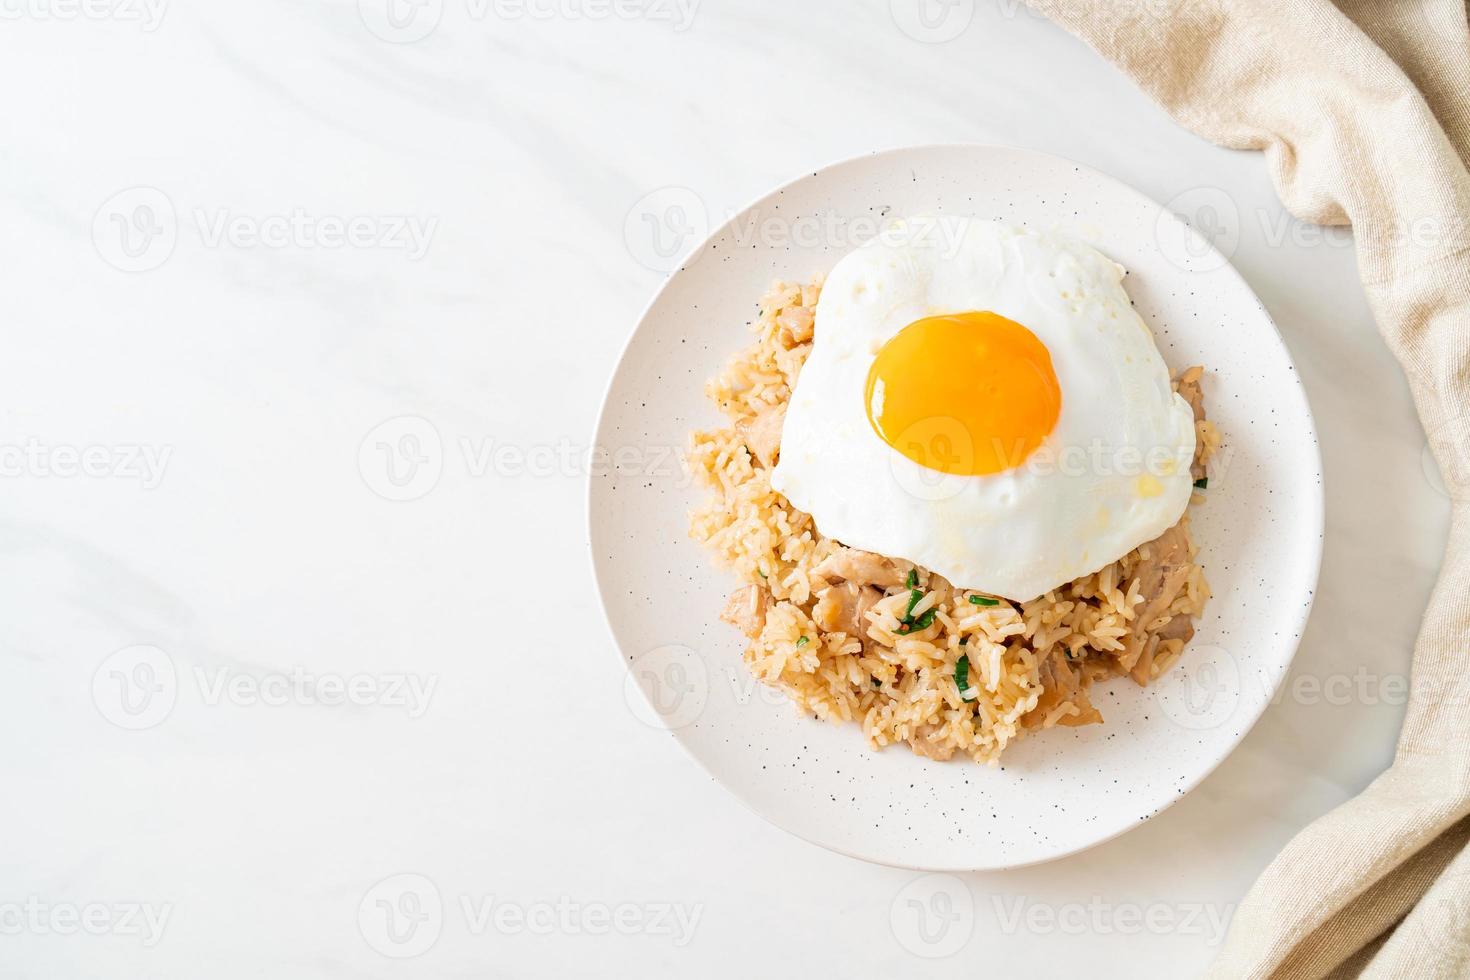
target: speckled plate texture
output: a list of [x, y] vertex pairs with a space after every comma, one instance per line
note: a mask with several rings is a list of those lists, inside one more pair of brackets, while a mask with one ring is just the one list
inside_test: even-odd
[[[1311, 606], [1323, 543], [1323, 493], [1319, 450], [1307, 401], [1284, 344], [1258, 299], [1221, 253], [1178, 216], [1113, 179], [1066, 160], [1022, 149], [953, 144], [886, 151], [826, 167], [771, 193], [718, 229], [672, 273], [637, 326], [611, 380], [596, 435], [599, 451], [589, 490], [590, 545], [602, 603], [626, 673], [624, 697], [633, 716], [668, 733], [741, 801], [778, 826], [813, 843], [865, 860], [925, 870], [996, 869], [1052, 860], [1110, 839], [1162, 811], [1203, 780], [1241, 740], [1267, 706], [1289, 666]], [[702, 388], [728, 357], [748, 343], [757, 300], [773, 279], [802, 280], [821, 273], [875, 232], [882, 216], [928, 212], [966, 214], [1066, 232], [1088, 241], [1130, 270], [1124, 283], [1172, 370], [1203, 363], [1207, 410], [1225, 436], [1204, 505], [1194, 508], [1192, 528], [1214, 596], [1180, 664], [1148, 690], [1123, 678], [1093, 689], [1106, 724], [1038, 733], [1012, 745], [999, 767], [927, 761], [902, 746], [873, 751], [856, 724], [833, 725], [798, 713], [782, 696], [753, 682], [740, 661], [745, 639], [717, 617], [736, 582], [687, 537], [687, 514], [701, 496], [672, 454], [687, 447], [690, 429], [723, 424]]]

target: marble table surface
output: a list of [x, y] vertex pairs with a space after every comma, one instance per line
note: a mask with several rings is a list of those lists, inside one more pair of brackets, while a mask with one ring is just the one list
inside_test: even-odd
[[[1260, 155], [1217, 150], [1182, 130], [1085, 47], [1012, 0], [779, 3], [775, 0], [12, 0], [0, 7], [0, 75], [9, 94], [0, 129], [4, 351], [0, 364], [0, 738], [0, 974], [10, 978], [756, 976], [1188, 976], [1204, 968], [1252, 879], [1299, 828], [1362, 789], [1392, 759], [1410, 647], [1441, 556], [1449, 505], [1397, 366], [1378, 337], [1357, 283], [1350, 234], [1299, 225], [1280, 209]], [[1068, 156], [1114, 175], [1210, 227], [1281, 327], [1317, 415], [1327, 479], [1327, 546], [1316, 608], [1287, 687], [1235, 754], [1190, 797], [1126, 836], [1072, 858], [1020, 871], [956, 876], [966, 902], [914, 901], [914, 873], [864, 864], [802, 843], [753, 816], [632, 710], [593, 594], [583, 514], [587, 444], [613, 360], [667, 265], [698, 229], [793, 176], [875, 148], [951, 140], [1017, 144]]]

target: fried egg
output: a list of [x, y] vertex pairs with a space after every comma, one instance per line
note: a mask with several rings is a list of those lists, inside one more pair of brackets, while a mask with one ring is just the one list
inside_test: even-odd
[[1149, 328], [1135, 312], [1122, 285], [1124, 270], [1092, 247], [1068, 237], [978, 219], [921, 215], [895, 222], [834, 266], [817, 302], [813, 343], [788, 405], [772, 487], [813, 518], [819, 530], [847, 545], [916, 563], [941, 574], [955, 586], [1023, 602], [1099, 569], [1178, 523], [1191, 497], [1195, 428], [1190, 406], [1172, 390], [1170, 375]]

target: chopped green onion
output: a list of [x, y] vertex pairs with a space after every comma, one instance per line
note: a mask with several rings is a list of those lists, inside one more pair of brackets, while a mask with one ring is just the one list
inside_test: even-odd
[[905, 613], [901, 620], [901, 624], [898, 631], [901, 635], [926, 628], [933, 623], [936, 606], [930, 609], [916, 619], [913, 614], [913, 610], [924, 599], [924, 593], [917, 589], [912, 589]]
[[907, 616], [896, 631], [901, 635], [906, 635], [910, 633], [928, 628], [934, 621], [936, 609], [931, 608], [916, 619]]
[[762, 579], [767, 579], [768, 577], [764, 571], [758, 568], [757, 571]]
[[962, 655], [956, 663], [955, 672], [955, 681], [962, 698], [964, 697], [964, 693], [969, 687], [969, 680], [968, 678], [970, 666], [968, 655]]
[[1204, 490], [1208, 489], [1208, 477], [1204, 477], [1194, 481], [1194, 485], [1195, 489]]
[[999, 604], [999, 600], [980, 596], [973, 595], [968, 598], [970, 603], [977, 606], [995, 606]]
[[795, 645], [798, 648], [802, 647], [810, 642], [809, 638], [806, 636], [801, 636]]
[[916, 569], [910, 569], [906, 579], [906, 587], [910, 589], [916, 588], [918, 584], [918, 579]]
[[881, 679], [874, 677], [871, 679], [871, 683], [874, 688], [881, 688], [882, 684]]

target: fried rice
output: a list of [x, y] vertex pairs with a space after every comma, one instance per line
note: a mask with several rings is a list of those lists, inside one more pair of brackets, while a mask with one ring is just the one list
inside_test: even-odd
[[[812, 519], [770, 488], [769, 473], [781, 416], [810, 348], [820, 284], [795, 285], [777, 282], [760, 302], [754, 341], [707, 384], [707, 394], [731, 422], [727, 427], [695, 433], [689, 462], [696, 476], [713, 494], [691, 517], [691, 533], [745, 583], [732, 597], [724, 617], [748, 635], [744, 664], [759, 681], [783, 691], [799, 710], [833, 722], [857, 722], [875, 749], [899, 742], [932, 759], [947, 760], [957, 753], [994, 765], [1011, 742], [1033, 731], [1103, 722], [1089, 695], [1092, 683], [1123, 674], [1145, 686], [1177, 663], [1210, 594], [1189, 535], [1187, 513], [1175, 527], [1112, 564], [1030, 601], [1020, 603], [955, 587], [938, 575], [904, 560], [856, 552], [819, 532]], [[1221, 442], [1214, 425], [1204, 418], [1199, 368], [1191, 368], [1174, 382], [1196, 412], [1196, 476]]]

